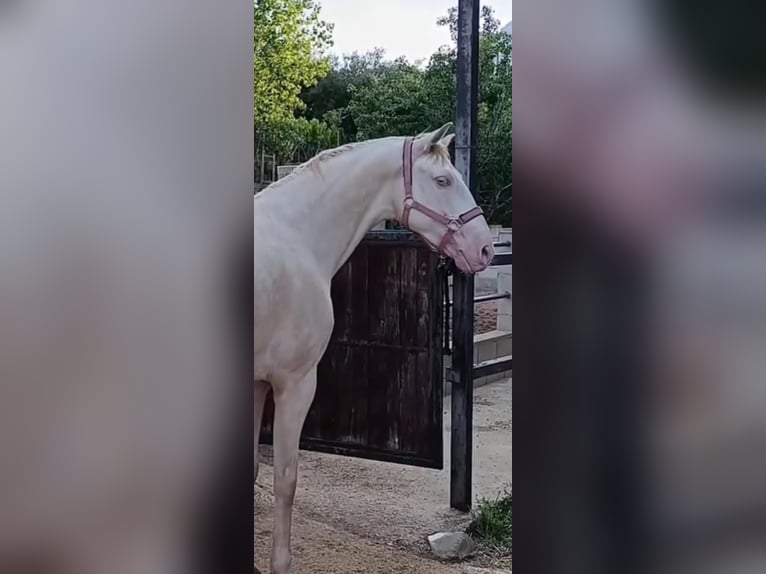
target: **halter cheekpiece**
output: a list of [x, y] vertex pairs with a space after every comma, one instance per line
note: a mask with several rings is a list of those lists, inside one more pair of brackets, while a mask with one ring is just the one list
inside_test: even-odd
[[424, 237], [425, 241], [436, 251], [443, 253], [445, 248], [454, 238], [454, 234], [470, 221], [483, 214], [482, 210], [478, 205], [458, 216], [450, 216], [440, 213], [417, 201], [414, 197], [412, 183], [413, 151], [414, 138], [408, 138], [404, 140], [403, 151], [403, 174], [404, 194], [402, 218], [402, 224], [409, 230], [409, 219], [410, 213], [413, 209], [444, 226], [446, 230], [438, 246], [431, 243], [428, 239]]

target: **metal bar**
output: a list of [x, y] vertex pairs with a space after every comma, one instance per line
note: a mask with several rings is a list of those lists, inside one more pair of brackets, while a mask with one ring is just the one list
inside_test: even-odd
[[490, 301], [504, 299], [509, 299], [511, 296], [510, 292], [506, 291], [501, 292], [474, 297], [474, 303], [477, 303]]
[[508, 355], [485, 361], [475, 364], [473, 370], [473, 375], [475, 379], [512, 370], [512, 355]]
[[[452, 393], [450, 483], [450, 507], [466, 512], [470, 510], [472, 502], [473, 434], [473, 314], [474, 281], [472, 277], [456, 272], [453, 283], [453, 343], [452, 368], [455, 372]], [[476, 166], [478, 74], [479, 30], [479, 0], [459, 0], [458, 7], [456, 132], [455, 165], [475, 198], [477, 189]]]
[[447, 287], [447, 282], [441, 278], [439, 274], [447, 275], [444, 266], [444, 258], [440, 257], [435, 268], [437, 276], [432, 278], [429, 295], [429, 312], [431, 321], [430, 338], [431, 370], [430, 374], [433, 385], [433, 397], [428, 414], [432, 422], [438, 421], [438, 425], [432, 425], [430, 431], [421, 435], [421, 440], [427, 440], [433, 446], [438, 445], [437, 452], [431, 452], [437, 465], [431, 467], [442, 470], [444, 466], [444, 400], [445, 388], [442, 379], [444, 368], [445, 323], [442, 315], [445, 306], [444, 301], [448, 296], [443, 292]]
[[493, 266], [512, 265], [512, 251], [507, 253], [499, 253], [495, 254], [491, 264]]
[[499, 242], [495, 242], [493, 243], [493, 247], [511, 247], [511, 241], [503, 241]]
[[443, 267], [440, 271], [443, 276], [442, 296], [444, 305], [443, 324], [443, 330], [442, 334], [443, 340], [443, 355], [452, 355], [452, 334], [451, 313], [452, 301], [449, 299], [450, 295], [450, 286], [449, 284], [450, 272], [447, 267]]
[[[476, 303], [486, 302], [496, 300], [504, 299], [508, 299], [511, 297], [511, 293], [507, 291], [501, 292], [474, 297], [473, 302]], [[454, 301], [450, 301], [447, 303], [451, 306], [454, 305]]]

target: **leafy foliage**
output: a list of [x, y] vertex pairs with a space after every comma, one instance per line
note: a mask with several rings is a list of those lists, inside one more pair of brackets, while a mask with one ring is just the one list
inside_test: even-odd
[[[499, 33], [500, 27], [500, 23], [495, 17], [493, 8], [488, 5], [482, 5], [480, 16], [481, 21], [480, 26], [480, 33], [485, 36]], [[457, 42], [458, 34], [458, 9], [456, 5], [448, 9], [447, 15], [437, 19], [438, 26], [447, 26], [449, 30], [453, 42]]]
[[[378, 48], [362, 54], [356, 52], [334, 60], [331, 72], [316, 85], [304, 91], [302, 97], [307, 106], [305, 113], [306, 117], [320, 119], [340, 129], [340, 138], [343, 143], [358, 140], [359, 129], [350, 108], [352, 99], [359, 99], [358, 95], [367, 93], [372, 83], [378, 81], [402, 63], [398, 62], [385, 61], [383, 50]], [[355, 104], [357, 110], [364, 114], [364, 109]]]
[[423, 130], [425, 120], [428, 115], [428, 96], [422, 71], [400, 58], [387, 66], [360, 86], [354, 86], [353, 95], [348, 110], [357, 128], [357, 136], [360, 140], [397, 135], [413, 135]]
[[291, 117], [274, 121], [261, 131], [261, 145], [270, 152], [283, 159], [293, 162], [300, 162], [308, 160], [322, 150], [338, 146], [339, 131], [325, 122], [315, 119], [311, 119]]
[[305, 105], [300, 98], [302, 89], [315, 83], [326, 74], [330, 67], [330, 62], [323, 54], [332, 44], [332, 24], [322, 21], [316, 0], [254, 0], [254, 119], [256, 127], [264, 127], [293, 117], [296, 110], [301, 110]]

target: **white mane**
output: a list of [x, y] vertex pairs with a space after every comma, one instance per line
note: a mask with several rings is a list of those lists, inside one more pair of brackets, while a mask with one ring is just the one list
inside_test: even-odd
[[283, 178], [273, 183], [264, 190], [278, 188], [304, 174], [308, 171], [312, 173], [319, 174], [321, 164], [342, 155], [368, 145], [373, 142], [378, 140], [369, 140], [362, 142], [355, 142], [347, 144], [331, 149], [322, 151], [310, 159], [296, 167], [293, 171]]

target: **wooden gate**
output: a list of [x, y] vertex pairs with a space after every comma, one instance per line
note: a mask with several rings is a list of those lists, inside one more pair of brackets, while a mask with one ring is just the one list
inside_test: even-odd
[[[407, 232], [370, 232], [332, 281], [331, 291], [335, 314], [335, 327], [327, 350], [319, 365], [317, 393], [303, 430], [300, 448], [432, 468], [443, 468], [443, 364], [442, 360], [443, 274], [438, 268], [439, 258], [419, 239]], [[262, 443], [271, 444], [272, 401], [267, 400]]]

